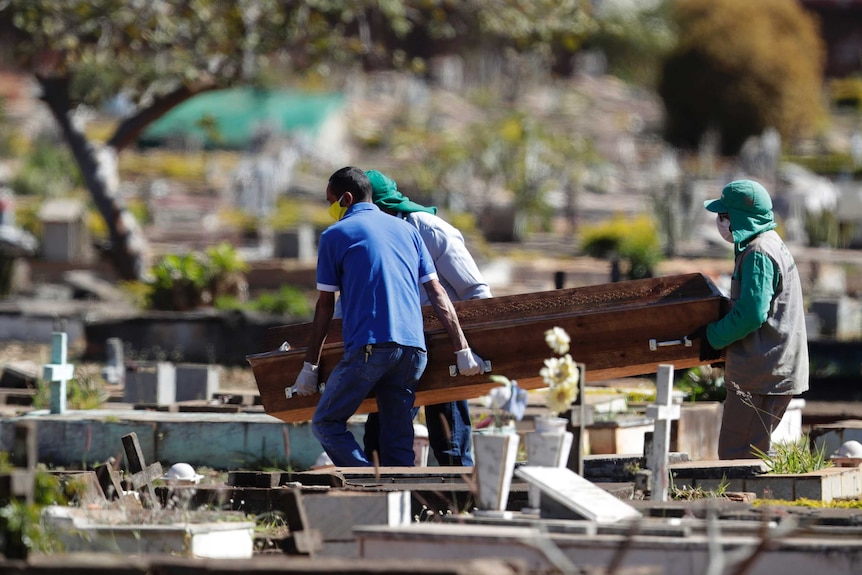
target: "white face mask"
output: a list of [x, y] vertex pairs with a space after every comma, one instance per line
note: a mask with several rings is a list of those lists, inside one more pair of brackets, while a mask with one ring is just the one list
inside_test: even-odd
[[734, 240], [732, 232], [730, 228], [730, 220], [722, 218], [718, 213], [716, 216], [716, 226], [719, 233], [724, 240], [730, 243], [734, 243]]

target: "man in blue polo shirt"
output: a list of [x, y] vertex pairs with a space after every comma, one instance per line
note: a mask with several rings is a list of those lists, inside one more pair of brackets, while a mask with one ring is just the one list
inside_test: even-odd
[[312, 419], [312, 431], [336, 466], [371, 466], [360, 446], [347, 428], [347, 422], [370, 392], [374, 391], [380, 416], [380, 464], [386, 466], [412, 466], [414, 461], [412, 412], [415, 388], [427, 364], [424, 333], [418, 286], [423, 286], [454, 347], [459, 373], [467, 376], [482, 373], [483, 360], [470, 349], [448, 295], [438, 280], [433, 262], [417, 230], [405, 222], [385, 214], [373, 204], [371, 184], [363, 171], [354, 167], [345, 167], [331, 175], [326, 192], [331, 214], [337, 222], [321, 234], [318, 251], [317, 284], [319, 295], [312, 324], [312, 335], [305, 361], [294, 387], [299, 395], [317, 393], [319, 359], [335, 307], [335, 292], [341, 292], [343, 356], [329, 377]]

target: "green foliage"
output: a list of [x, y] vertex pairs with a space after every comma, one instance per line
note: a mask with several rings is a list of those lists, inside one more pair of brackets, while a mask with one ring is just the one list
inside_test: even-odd
[[[555, 51], [571, 55], [596, 26], [590, 11], [581, 0], [540, 0], [512, 3], [488, 3], [477, 0], [396, 0], [392, 1], [362, 0], [350, 3], [319, 1], [297, 3], [263, 0], [250, 3], [215, 0], [197, 0], [193, 2], [145, 2], [135, 8], [126, 0], [9, 0], [0, 7], [9, 12], [19, 41], [12, 43], [20, 62], [55, 66], [57, 73], [69, 74], [74, 100], [94, 104], [122, 91], [136, 103], [145, 96], [158, 96], [181, 86], [231, 85], [239, 81], [256, 81], [258, 74], [269, 69], [268, 61], [276, 56], [307, 71], [330, 72], [340, 65], [363, 61], [377, 66], [424, 70], [422, 60], [430, 50], [447, 49], [455, 39], [461, 48], [488, 44], [550, 55]], [[51, 54], [56, 58], [49, 61], [44, 54]]]
[[278, 201], [274, 213], [270, 216], [268, 221], [273, 230], [282, 231], [296, 228], [301, 223], [309, 223], [318, 228], [328, 227], [333, 221], [328, 213], [328, 206], [322, 200], [316, 201], [307, 201], [299, 200], [293, 197], [281, 197]]
[[730, 484], [724, 476], [715, 490], [707, 490], [700, 487], [694, 487], [686, 485], [681, 487], [678, 487], [672, 483], [669, 488], [669, 496], [671, 500], [677, 500], [690, 501], [711, 498], [724, 498]]
[[15, 131], [8, 120], [6, 97], [0, 96], [0, 157], [7, 157], [15, 155]]
[[41, 523], [41, 510], [47, 505], [65, 505], [67, 501], [66, 495], [58, 478], [42, 469], [36, 471], [34, 482], [34, 503], [28, 504], [22, 500], [14, 499], [5, 502], [4, 506], [0, 508], [0, 554], [7, 558], [24, 559], [32, 551], [43, 553], [62, 551], [62, 546], [57, 538]]
[[224, 209], [219, 212], [219, 218], [225, 225], [233, 227], [244, 233], [255, 231], [259, 229], [260, 223], [257, 217], [239, 209]]
[[850, 247], [850, 243], [856, 236], [857, 227], [856, 223], [840, 221], [836, 212], [832, 210], [824, 210], [818, 213], [805, 211], [804, 223], [809, 245], [813, 247], [827, 246], [833, 248], [845, 249]]
[[784, 0], [676, 0], [673, 15], [679, 35], [678, 45], [665, 62], [659, 90], [667, 111], [666, 139], [681, 148], [696, 149], [704, 135], [711, 129], [719, 131], [722, 153], [732, 154], [738, 151], [747, 137], [760, 134], [768, 127], [775, 127], [787, 142], [812, 130], [822, 112], [821, 93], [824, 48], [814, 19], [797, 3]]
[[248, 270], [248, 265], [241, 257], [234, 247], [225, 241], [219, 244], [206, 249], [206, 255], [208, 259], [208, 274], [215, 276], [236, 273], [243, 273]]
[[862, 499], [844, 500], [834, 499], [830, 501], [816, 500], [801, 498], [794, 500], [785, 500], [758, 498], [753, 501], [752, 505], [756, 507], [779, 506], [792, 506], [813, 508], [862, 509]]
[[119, 169], [124, 176], [130, 179], [143, 179], [168, 178], [196, 185], [205, 180], [208, 161], [228, 167], [235, 163], [236, 159], [224, 153], [212, 152], [205, 154], [180, 153], [172, 150], [148, 150], [144, 153], [131, 151], [120, 156]]
[[663, 258], [658, 232], [652, 219], [644, 215], [628, 218], [618, 215], [611, 219], [591, 225], [584, 225], [581, 230], [581, 248], [583, 252], [592, 257], [623, 261], [627, 264], [624, 273], [628, 279], [637, 279], [652, 277], [656, 266]]
[[852, 77], [831, 79], [828, 84], [828, 91], [830, 100], [833, 105], [840, 108], [850, 108], [856, 110], [862, 109], [862, 78], [853, 75]]
[[[78, 410], [89, 410], [102, 408], [108, 399], [108, 393], [104, 386], [104, 381], [100, 375], [93, 373], [85, 373], [79, 367], [75, 378], [67, 381], [66, 386], [66, 404], [69, 409]], [[50, 405], [50, 382], [39, 378], [36, 385], [36, 392], [33, 399], [33, 408], [38, 409], [47, 409]]]
[[629, 82], [643, 86], [652, 87], [658, 82], [662, 62], [672, 48], [676, 40], [676, 35], [671, 24], [668, 7], [670, 3], [666, 1], [646, 10], [633, 9], [629, 4], [622, 8], [609, 8], [597, 15], [597, 31], [585, 42], [585, 48], [599, 48], [607, 58], [610, 73]]
[[290, 316], [295, 317], [304, 317], [311, 314], [311, 306], [302, 291], [292, 286], [282, 286], [279, 291], [274, 293], [268, 292], [263, 293], [255, 300], [249, 302], [250, 307], [256, 311]]
[[448, 215], [447, 220], [450, 224], [460, 231], [466, 236], [472, 234], [477, 231], [477, 223], [474, 215], [466, 212], [456, 212]]
[[429, 197], [439, 206], [448, 206], [451, 200], [462, 197], [464, 181], [472, 178], [484, 184], [484, 202], [488, 205], [499, 205], [511, 197], [517, 210], [529, 217], [532, 227], [547, 228], [553, 212], [546, 200], [547, 193], [554, 190], [572, 193], [583, 179], [588, 167], [600, 160], [591, 139], [572, 132], [564, 123], [517, 110], [501, 102], [499, 96], [488, 95], [482, 106], [486, 115], [461, 131], [441, 130], [435, 123], [435, 114], [413, 122], [404, 120], [386, 130], [374, 146], [387, 149], [406, 167], [402, 173], [389, 173], [405, 189], [408, 182], [416, 187], [422, 196]]
[[[6, 40], [19, 69], [37, 73], [44, 101], [50, 105], [55, 116], [66, 122], [79, 104], [101, 105], [107, 97], [122, 93], [137, 111], [120, 121], [104, 142], [117, 153], [131, 146], [147, 125], [180, 103], [204, 91], [244, 84], [261, 84], [271, 79], [272, 62], [277, 62], [282, 78], [304, 75], [331, 76], [362, 64], [370, 68], [400, 68], [425, 73], [424, 59], [439, 53], [478, 47], [495, 49], [511, 61], [524, 52], [545, 55], [544, 64], [556, 58], [566, 62], [595, 27], [590, 8], [584, 0], [534, 0], [530, 2], [486, 2], [482, 0], [380, 0], [284, 2], [277, 0], [204, 0], [131, 3], [127, 0], [7, 0], [0, 3], [0, 20], [10, 24]], [[112, 218], [112, 201], [100, 178], [86, 177], [89, 190], [111, 229], [113, 260], [123, 279], [138, 279], [139, 257], [133, 243], [143, 240], [139, 234], [125, 234], [119, 229], [121, 218]], [[64, 133], [89, 177], [100, 167], [95, 147], [73, 129]]]
[[208, 248], [205, 252], [191, 252], [183, 255], [169, 254], [160, 259], [152, 269], [147, 283], [149, 290], [146, 301], [150, 308], [162, 310], [185, 311], [213, 301], [217, 297], [223, 295], [232, 295], [236, 297], [243, 295], [247, 289], [243, 276], [248, 267], [231, 244], [222, 243], [216, 246]]
[[794, 442], [781, 443], [774, 445], [774, 454], [768, 454], [753, 446], [752, 451], [756, 457], [762, 460], [771, 474], [797, 474], [806, 473], [834, 466], [825, 451], [826, 447], [825, 443], [819, 448], [812, 448], [809, 435], [805, 435]]
[[16, 207], [15, 219], [18, 226], [37, 237], [42, 237], [42, 223], [39, 217], [39, 212], [41, 208], [41, 200], [34, 197], [19, 198]]
[[724, 386], [724, 370], [721, 368], [716, 368], [709, 366], [697, 366], [686, 371], [682, 379], [675, 384], [677, 388], [687, 393], [690, 401], [724, 401], [728, 392]]
[[193, 252], [183, 255], [169, 254], [160, 259], [152, 270], [151, 291], [149, 301], [150, 306], [155, 309], [182, 311], [198, 307], [202, 300], [202, 293], [210, 278], [200, 253]]
[[78, 169], [67, 149], [57, 143], [46, 138], [38, 138], [30, 152], [24, 159], [23, 165], [12, 180], [11, 185], [16, 194], [24, 196], [45, 197], [58, 197], [68, 194], [71, 189], [81, 183]]
[[815, 156], [803, 156], [783, 155], [783, 161], [799, 165], [807, 169], [820, 175], [829, 176], [835, 176], [848, 174], [852, 174], [854, 178], [862, 175], [862, 169], [854, 166], [853, 160], [849, 153], [834, 152], [836, 153], [820, 153]]

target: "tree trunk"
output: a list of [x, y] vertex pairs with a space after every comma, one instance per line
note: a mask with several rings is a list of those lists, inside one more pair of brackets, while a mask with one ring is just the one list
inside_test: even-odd
[[110, 241], [109, 254], [117, 272], [122, 279], [135, 280], [141, 279], [148, 266], [148, 256], [147, 242], [136, 220], [119, 197], [119, 177], [116, 148], [112, 146], [97, 146], [88, 141], [86, 137], [71, 121], [72, 104], [69, 95], [69, 82], [67, 77], [37, 77], [42, 89], [42, 97], [58, 124], [80, 170], [86, 186], [108, 228]]

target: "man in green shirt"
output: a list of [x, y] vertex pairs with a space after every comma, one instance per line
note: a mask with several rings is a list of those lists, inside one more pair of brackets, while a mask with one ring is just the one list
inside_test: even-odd
[[728, 394], [724, 406], [718, 450], [720, 459], [751, 458], [755, 448], [763, 452], [769, 452], [771, 434], [781, 420], [792, 397], [808, 389], [809, 364], [802, 289], [797, 266], [786, 245], [775, 231], [772, 201], [764, 186], [752, 180], [735, 180], [724, 187], [720, 198], [706, 201], [703, 207], [716, 214], [716, 224], [723, 238], [734, 244], [735, 262], [731, 285], [731, 308], [728, 314], [700, 329], [708, 358], [717, 358], [711, 351], [725, 348], [725, 384]]

